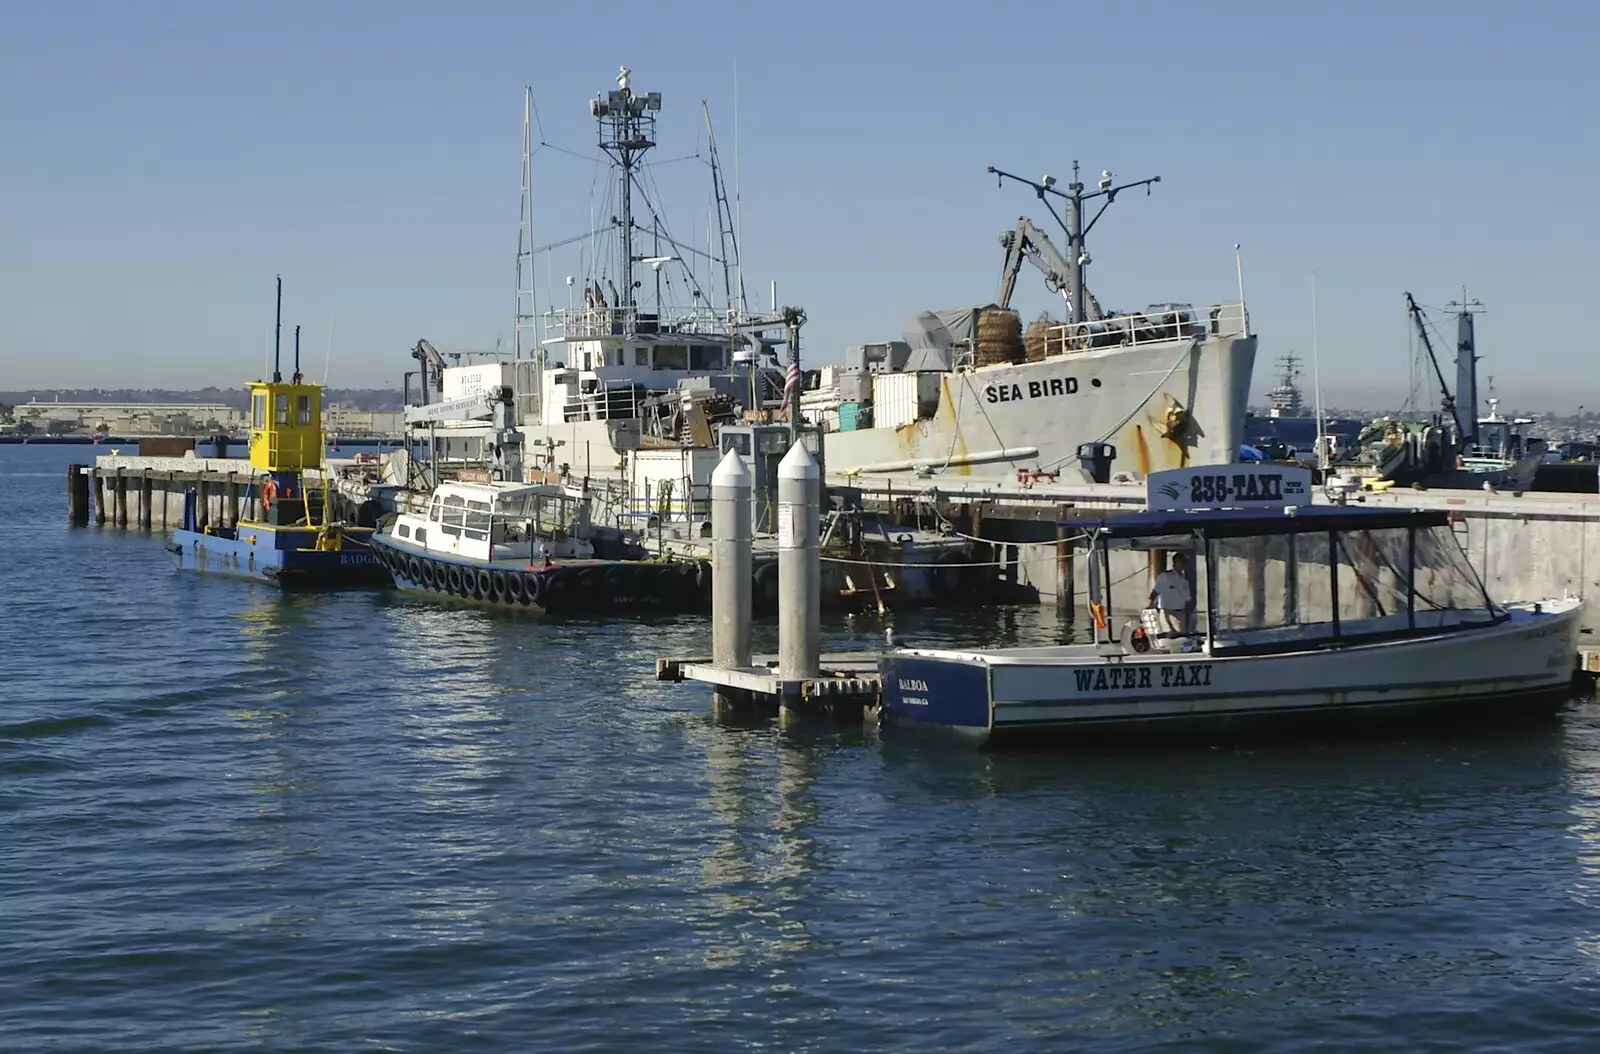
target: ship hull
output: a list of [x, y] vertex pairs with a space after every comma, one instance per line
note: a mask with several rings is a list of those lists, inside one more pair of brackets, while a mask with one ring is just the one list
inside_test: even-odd
[[1116, 449], [1110, 472], [1140, 478], [1156, 471], [1193, 465], [1233, 463], [1243, 439], [1246, 405], [1256, 349], [1254, 336], [1211, 337], [1192, 347], [1188, 341], [1072, 353], [1033, 363], [985, 367], [943, 375], [938, 408], [931, 418], [901, 425], [828, 433], [824, 440], [829, 474], [898, 475], [930, 470], [941, 474], [977, 477], [1014, 477], [1018, 470], [1076, 471], [1079, 445], [1104, 441]]

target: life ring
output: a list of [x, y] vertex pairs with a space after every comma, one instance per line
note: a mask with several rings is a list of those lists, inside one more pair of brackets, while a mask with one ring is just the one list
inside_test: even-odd
[[271, 505], [279, 497], [279, 489], [275, 480], [269, 479], [263, 487], [261, 493], [261, 501], [263, 512], [270, 510]]

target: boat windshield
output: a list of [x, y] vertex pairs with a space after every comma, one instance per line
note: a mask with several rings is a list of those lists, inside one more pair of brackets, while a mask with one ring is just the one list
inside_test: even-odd
[[496, 519], [529, 521], [535, 534], [544, 534], [560, 529], [569, 531], [581, 524], [583, 517], [583, 504], [581, 500], [558, 495], [531, 493], [500, 498], [496, 501]]
[[1493, 621], [1498, 615], [1449, 526], [1305, 532], [1261, 537], [1217, 538], [1207, 542], [1211, 630], [1214, 648], [1267, 647], [1324, 639], [1366, 638], [1402, 632], [1436, 630]]

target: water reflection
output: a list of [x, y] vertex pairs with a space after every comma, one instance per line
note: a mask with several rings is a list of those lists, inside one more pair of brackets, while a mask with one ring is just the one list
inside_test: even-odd
[[783, 742], [773, 735], [724, 725], [706, 738], [706, 798], [708, 851], [700, 859], [699, 880], [702, 897], [690, 920], [700, 938], [703, 965], [709, 967], [772, 965], [812, 945], [806, 919], [807, 887], [818, 871], [816, 842], [811, 830], [821, 812], [812, 789], [821, 767], [817, 751], [805, 745]]
[[[1577, 903], [1592, 910], [1600, 908], [1600, 705], [1590, 701], [1574, 706], [1567, 716], [1567, 734], [1570, 747], [1566, 767], [1566, 783], [1571, 799], [1570, 810], [1572, 815], [1569, 830], [1576, 843], [1576, 863], [1578, 871], [1572, 894]], [[1600, 934], [1592, 921], [1573, 937], [1576, 945], [1588, 958], [1592, 968], [1600, 969]]]

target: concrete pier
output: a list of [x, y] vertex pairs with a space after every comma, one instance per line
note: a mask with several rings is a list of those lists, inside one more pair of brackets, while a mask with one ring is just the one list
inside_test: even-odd
[[[1355, 503], [1449, 511], [1456, 521], [1459, 539], [1493, 598], [1504, 603], [1574, 595], [1591, 601], [1584, 613], [1583, 632], [1600, 646], [1600, 495], [1528, 492], [1519, 495], [1473, 491], [1394, 490], [1356, 493], [1349, 499]], [[919, 510], [937, 509], [970, 534], [990, 542], [998, 553], [1011, 546], [1019, 546], [1018, 583], [1036, 588], [1043, 600], [1080, 606], [1083, 598], [1060, 596], [1079, 577], [1063, 568], [1058, 553], [1063, 508], [1080, 517], [1091, 510], [1133, 510], [1145, 507], [1145, 484], [1058, 483], [1046, 486], [1007, 481], [954, 478], [919, 481], [918, 487], [900, 481], [829, 478], [830, 486], [855, 486], [870, 507], [900, 510], [913, 523]], [[1330, 499], [1317, 487], [1312, 498], [1319, 505]]]
[[[199, 523], [232, 527], [242, 519], [261, 519], [260, 487], [265, 477], [240, 458], [109, 456], [98, 457], [92, 465], [69, 465], [68, 484], [69, 519], [74, 523], [87, 524], [91, 506], [95, 523], [121, 529], [165, 532], [176, 528], [181, 522], [185, 490], [196, 490]], [[320, 485], [320, 474], [312, 470], [305, 475], [315, 486]]]

